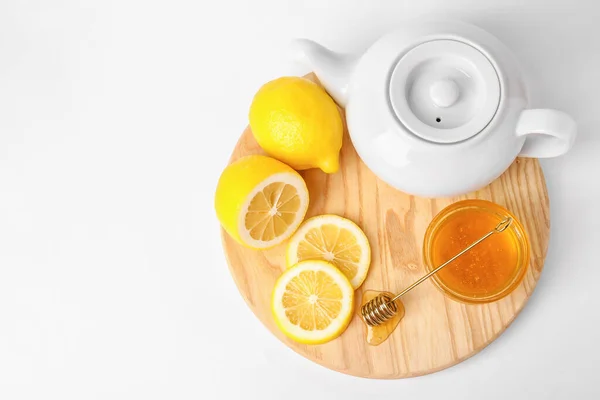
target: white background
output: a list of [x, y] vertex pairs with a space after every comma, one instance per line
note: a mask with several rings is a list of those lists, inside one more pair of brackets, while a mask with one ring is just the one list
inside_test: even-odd
[[[285, 1], [279, 0], [195, 1], [29, 1], [0, 1], [0, 399], [214, 399], [362, 399], [366, 398], [529, 399], [599, 399], [600, 341], [600, 179], [598, 175], [600, 147], [600, 10], [595, 0], [527, 0]], [[285, 58], [285, 46], [292, 37], [304, 35], [341, 51], [361, 51], [383, 33], [410, 18], [426, 14], [461, 18], [486, 28], [513, 49], [530, 78], [534, 106], [564, 109], [578, 120], [581, 134], [569, 155], [543, 162], [551, 200], [552, 237], [543, 275], [527, 307], [506, 333], [483, 352], [456, 367], [425, 377], [399, 381], [364, 380], [329, 371], [295, 354], [272, 336], [252, 314], [236, 290], [221, 249], [213, 202], [215, 184], [246, 121], [252, 95], [265, 82], [280, 75], [304, 73]]]

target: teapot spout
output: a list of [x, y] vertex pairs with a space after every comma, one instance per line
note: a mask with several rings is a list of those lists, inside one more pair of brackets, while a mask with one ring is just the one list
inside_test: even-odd
[[345, 107], [348, 100], [348, 90], [351, 76], [358, 59], [353, 56], [334, 52], [311, 40], [305, 39], [296, 39], [291, 42], [289, 47], [292, 58], [310, 67], [326, 90], [341, 107]]

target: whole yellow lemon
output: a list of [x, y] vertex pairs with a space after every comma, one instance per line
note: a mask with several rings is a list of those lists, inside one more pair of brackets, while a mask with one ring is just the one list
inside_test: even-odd
[[343, 124], [341, 116], [336, 104], [323, 88], [308, 79], [297, 77], [282, 77], [264, 84], [256, 94], [250, 107], [249, 120], [252, 132], [259, 145], [271, 156], [282, 161], [297, 170], [319, 168], [327, 173], [335, 173], [339, 168], [339, 153], [342, 146]]

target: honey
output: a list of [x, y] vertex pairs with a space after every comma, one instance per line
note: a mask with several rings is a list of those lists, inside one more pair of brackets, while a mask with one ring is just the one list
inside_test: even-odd
[[[524, 274], [528, 256], [528, 246], [521, 226], [517, 221], [514, 226], [499, 234], [493, 235], [439, 271], [434, 277], [440, 287], [454, 297], [463, 300], [495, 301], [516, 286]], [[433, 227], [425, 241], [425, 259], [430, 269], [442, 264], [491, 230], [509, 213], [496, 204], [478, 200], [469, 200], [462, 204], [456, 203], [446, 212], [442, 211], [441, 216], [432, 222]]]
[[[405, 310], [404, 306], [400, 300], [395, 301], [398, 310], [397, 314], [383, 324], [373, 327], [368, 325], [363, 321], [367, 330], [366, 335], [366, 340], [368, 344], [375, 346], [379, 345], [387, 339], [396, 328], [404, 316], [405, 314]], [[360, 315], [360, 309], [368, 302], [381, 294], [386, 294], [390, 297], [395, 296], [391, 293], [371, 290], [366, 290], [363, 295], [361, 305], [358, 310], [359, 318], [363, 319]]]

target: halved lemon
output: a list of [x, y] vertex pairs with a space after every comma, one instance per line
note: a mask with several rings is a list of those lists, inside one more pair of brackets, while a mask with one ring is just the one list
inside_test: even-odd
[[365, 280], [369, 269], [371, 258], [371, 252], [368, 240], [363, 231], [353, 222], [338, 215], [320, 215], [309, 219], [304, 222], [289, 241], [286, 253], [286, 263], [288, 268], [303, 260], [321, 260], [329, 262], [336, 266], [350, 281], [354, 289], [358, 288]]
[[277, 245], [291, 236], [296, 230], [304, 218], [309, 202], [308, 190], [302, 177], [289, 166], [271, 157], [253, 155], [244, 157], [226, 167], [219, 180], [215, 196], [215, 208], [219, 221], [227, 233], [242, 245], [257, 249], [264, 249]]
[[276, 324], [285, 335], [298, 342], [308, 344], [321, 344], [337, 338], [346, 328], [350, 322], [353, 311], [353, 305], [354, 291], [348, 279], [332, 264], [322, 261], [314, 261], [310, 260], [299, 263], [284, 272], [275, 284], [272, 297], [272, 310]]

